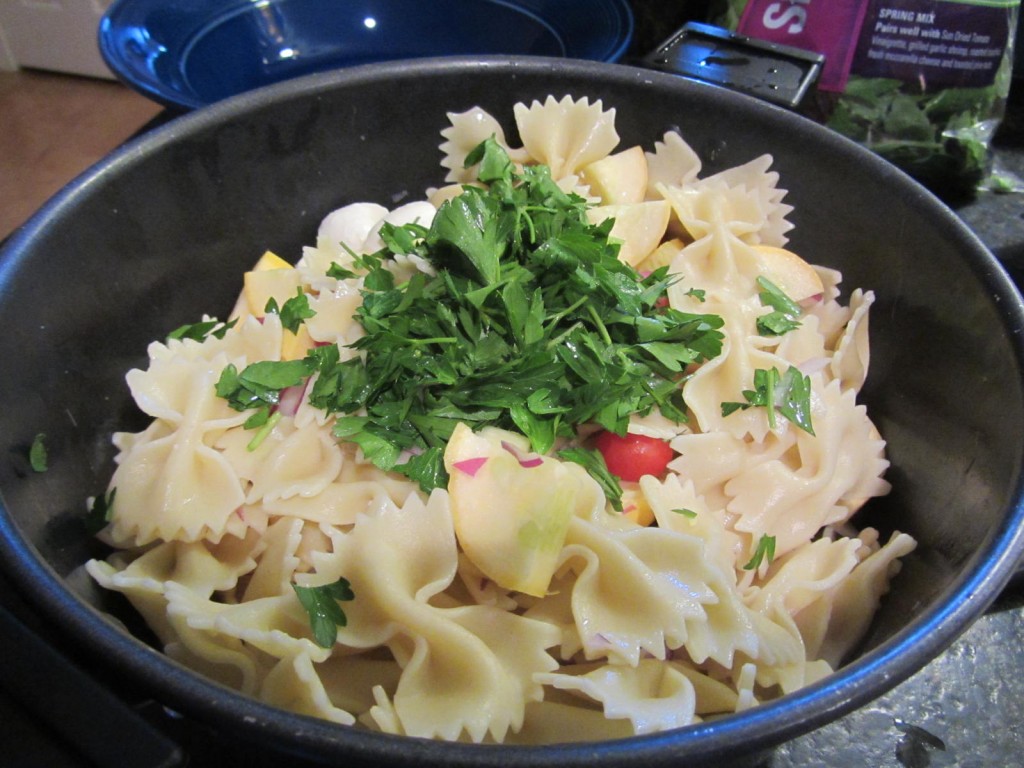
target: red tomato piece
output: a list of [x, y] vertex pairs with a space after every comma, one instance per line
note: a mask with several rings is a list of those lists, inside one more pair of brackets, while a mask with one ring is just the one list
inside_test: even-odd
[[602, 454], [610, 472], [623, 481], [637, 481], [644, 475], [662, 476], [665, 472], [668, 463], [675, 455], [668, 443], [656, 438], [635, 434], [628, 434], [621, 436], [609, 431], [603, 431], [596, 437], [595, 446]]

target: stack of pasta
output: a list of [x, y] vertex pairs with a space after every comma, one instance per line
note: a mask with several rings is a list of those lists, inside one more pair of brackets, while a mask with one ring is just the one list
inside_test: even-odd
[[[86, 567], [98, 584], [127, 595], [171, 657], [210, 678], [276, 706], [354, 727], [427, 738], [515, 743], [596, 740], [671, 729], [746, 709], [829, 675], [861, 638], [913, 538], [855, 529], [849, 519], [869, 498], [886, 493], [884, 443], [856, 397], [867, 376], [870, 291], [856, 290], [841, 304], [838, 272], [809, 264], [786, 248], [789, 212], [768, 155], [717, 174], [703, 176], [700, 160], [679, 134], [667, 133], [650, 149], [619, 149], [614, 110], [581, 98], [549, 99], [513, 107], [521, 147], [510, 146], [497, 119], [479, 108], [451, 115], [441, 148], [448, 184], [396, 210], [358, 202], [326, 216], [317, 239], [293, 265], [268, 253], [248, 275], [233, 320], [214, 334], [152, 343], [147, 367], [126, 375], [134, 400], [152, 422], [143, 432], [116, 434], [117, 464], [106, 498], [112, 500], [102, 536], [116, 551]], [[312, 349], [336, 346], [341, 360], [356, 358], [364, 329], [357, 318], [365, 287], [359, 258], [380, 249], [385, 225], [429, 225], [438, 208], [480, 180], [467, 155], [490, 137], [517, 166], [546, 165], [560, 188], [589, 200], [591, 221], [615, 220], [610, 234], [639, 276], [662, 268], [681, 279], [667, 288], [667, 303], [678, 311], [721, 316], [722, 352], [688, 370], [680, 383], [689, 418], [679, 424], [656, 411], [630, 418], [629, 432], [665, 441], [673, 451], [665, 471], [624, 483], [621, 512], [590, 473], [554, 454], [529, 457], [530, 444], [509, 430], [457, 428], [445, 450], [450, 482], [427, 493], [418, 482], [372, 463], [360, 446], [333, 433], [337, 415], [311, 405], [305, 385], [286, 389], [256, 442], [248, 411], [233, 408], [217, 389], [224, 372], [262, 361], [300, 360]], [[768, 407], [751, 407], [757, 371], [799, 372], [813, 429], [777, 415], [771, 401], [779, 381], [769, 381]], [[798, 305], [799, 320], [783, 333], [762, 333], [766, 285]], [[569, 509], [535, 547], [518, 524], [535, 504], [539, 526], [563, 488], [571, 488]], [[333, 628], [326, 643], [316, 633], [300, 591], [341, 584], [324, 609]], [[300, 325], [288, 327], [266, 305], [300, 295], [308, 309]], [[387, 263], [399, 281], [435, 267], [410, 255]]]

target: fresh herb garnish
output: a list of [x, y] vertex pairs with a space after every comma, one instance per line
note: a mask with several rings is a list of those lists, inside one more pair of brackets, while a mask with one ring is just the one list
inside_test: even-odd
[[761, 289], [759, 297], [763, 305], [771, 307], [773, 311], [757, 318], [757, 327], [760, 334], [766, 336], [778, 336], [800, 327], [799, 317], [803, 314], [800, 306], [788, 296], [776, 285], [763, 276], [758, 276], [757, 282]]
[[44, 442], [46, 437], [44, 433], [38, 433], [34, 438], [29, 449], [29, 460], [31, 468], [36, 472], [41, 473], [47, 471], [48, 467], [48, 452]]
[[685, 508], [680, 508], [676, 509], [671, 509], [672, 512], [683, 516], [691, 520], [695, 519], [697, 517], [697, 513], [693, 510]]
[[761, 535], [754, 553], [750, 560], [743, 566], [744, 570], [757, 570], [765, 559], [769, 565], [774, 559], [776, 539], [775, 536]]
[[[361, 415], [339, 419], [335, 435], [356, 442], [376, 465], [415, 476], [425, 490], [444, 485], [448, 478], [430, 450], [442, 448], [460, 420], [475, 429], [488, 425], [521, 431], [539, 454], [550, 451], [558, 438], [575, 438], [574, 426], [591, 422], [622, 435], [633, 413], [646, 414], [656, 409], [677, 423], [687, 419], [680, 388], [689, 365], [715, 357], [721, 350], [720, 316], [687, 314], [661, 305], [672, 279], [664, 267], [643, 278], [617, 258], [618, 245], [608, 239], [612, 221], [592, 226], [586, 218], [587, 201], [558, 187], [545, 166], [527, 166], [518, 172], [498, 143], [488, 139], [469, 155], [467, 165], [479, 164], [479, 178], [488, 188], [471, 187], [441, 206], [429, 228], [412, 225], [382, 229], [383, 251], [357, 259], [352, 268], [363, 270], [363, 300], [356, 317], [366, 332], [353, 346], [361, 355], [343, 362], [335, 346], [316, 347], [307, 359], [318, 375], [309, 397], [312, 405], [332, 413]], [[398, 286], [385, 261], [397, 252], [419, 256], [436, 268], [433, 277], [420, 273]], [[408, 451], [414, 459], [398, 465], [399, 456]], [[351, 270], [331, 267], [338, 276]]]
[[581, 448], [565, 448], [555, 455], [560, 459], [581, 465], [596, 480], [614, 509], [621, 512], [623, 508], [622, 501], [622, 489], [617, 477], [610, 472], [600, 451]]
[[303, 360], [281, 361], [263, 361], [250, 364], [240, 373], [232, 363], [225, 367], [216, 385], [216, 395], [226, 399], [233, 410], [243, 411], [256, 409], [243, 425], [248, 429], [262, 427], [270, 421], [272, 407], [278, 404], [281, 390], [302, 383], [314, 368], [308, 358]]
[[301, 604], [308, 614], [315, 642], [323, 648], [332, 648], [337, 640], [337, 628], [346, 626], [347, 618], [338, 601], [349, 601], [355, 598], [348, 580], [340, 578], [335, 582], [317, 587], [305, 587], [293, 584], [293, 588]]
[[201, 342], [211, 336], [221, 340], [227, 332], [237, 324], [237, 318], [227, 322], [222, 322], [216, 319], [183, 325], [168, 334], [168, 340], [190, 339]]
[[287, 329], [294, 334], [298, 332], [299, 327], [305, 320], [315, 316], [316, 312], [309, 306], [308, 295], [300, 288], [296, 288], [296, 296], [287, 299], [280, 308], [275, 298], [271, 297], [268, 301], [265, 308], [265, 314], [278, 314], [283, 328]]
[[744, 390], [742, 394], [747, 402], [743, 403], [733, 402], [722, 403], [721, 410], [723, 417], [730, 415], [734, 411], [758, 406], [766, 408], [770, 428], [776, 428], [776, 411], [808, 434], [814, 435], [811, 420], [810, 399], [811, 389], [810, 378], [804, 375], [793, 365], [783, 375], [776, 368], [754, 370], [754, 390]]
[[342, 266], [336, 262], [332, 262], [326, 273], [328, 277], [340, 280], [357, 278], [358, 274], [352, 270]]
[[85, 520], [85, 526], [88, 533], [94, 535], [100, 532], [111, 520], [113, 511], [113, 506], [116, 494], [116, 488], [112, 488], [108, 494], [96, 496], [91, 507], [87, 513]]

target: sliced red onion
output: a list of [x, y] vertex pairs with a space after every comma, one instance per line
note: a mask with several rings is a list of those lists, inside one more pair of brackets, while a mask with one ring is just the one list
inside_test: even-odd
[[804, 309], [808, 309], [812, 307], [823, 300], [823, 293], [818, 293], [801, 300], [797, 303]]
[[308, 381], [301, 384], [292, 386], [281, 390], [277, 406], [277, 409], [283, 416], [294, 417], [299, 407], [303, 401]]
[[511, 443], [506, 441], [502, 441], [501, 446], [515, 457], [521, 466], [525, 468], [534, 468], [542, 464], [543, 460], [540, 456], [534, 455], [524, 455], [518, 447]]
[[470, 459], [454, 462], [453, 467], [474, 478], [477, 473], [484, 465], [488, 461], [488, 457], [478, 457]]

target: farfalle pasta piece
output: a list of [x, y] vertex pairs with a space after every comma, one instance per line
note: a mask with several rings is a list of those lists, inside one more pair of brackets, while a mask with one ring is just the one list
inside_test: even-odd
[[720, 229], [726, 230], [733, 236], [751, 245], [759, 243], [758, 233], [764, 224], [766, 213], [761, 200], [744, 188], [731, 188], [722, 180], [711, 179], [697, 181], [684, 188], [659, 185], [656, 190], [671, 204], [674, 213], [691, 239], [698, 240]]
[[[727, 508], [739, 517], [734, 528], [753, 534], [755, 541], [762, 535], [775, 536], [775, 555], [781, 556], [812, 538], [823, 526], [848, 519], [867, 498], [887, 493], [889, 485], [881, 476], [889, 464], [883, 457], [884, 444], [880, 441], [864, 407], [855, 403], [854, 394], [840, 389], [837, 381], [816, 392], [818, 403], [812, 408], [815, 435], [794, 428], [788, 430], [795, 438], [797, 452], [788, 452], [786, 461], [775, 459], [758, 463], [727, 482], [723, 490], [731, 499]], [[774, 489], [771, 495], [765, 495], [768, 488]]]
[[279, 518], [269, 526], [263, 537], [263, 550], [260, 554], [260, 558], [247, 583], [242, 598], [242, 602], [284, 594], [289, 590], [295, 573], [299, 566], [300, 561], [296, 553], [302, 541], [303, 520], [293, 518]]
[[449, 126], [440, 132], [444, 140], [440, 146], [443, 157], [439, 164], [448, 171], [445, 181], [463, 183], [476, 180], [476, 167], [465, 168], [465, 160], [469, 153], [483, 141], [493, 136], [499, 145], [507, 151], [513, 162], [524, 163], [529, 159], [525, 149], [517, 150], [510, 147], [506, 141], [504, 131], [497, 119], [478, 106], [461, 113], [448, 113]]
[[725, 431], [683, 434], [669, 443], [677, 455], [668, 465], [672, 471], [692, 482], [696, 493], [704, 499], [709, 508], [728, 511], [728, 504], [731, 498], [725, 491], [726, 483], [761, 462], [780, 459], [792, 448], [792, 437], [788, 432], [783, 436], [770, 434], [761, 443], [754, 443]]
[[736, 594], [724, 573], [704, 557], [704, 543], [695, 536], [635, 526], [616, 532], [576, 518], [571, 524], [561, 560], [578, 574], [572, 589], [572, 610], [587, 659], [607, 658], [616, 663], [635, 666], [643, 653], [657, 659], [665, 659], [667, 650], [683, 647], [698, 664], [710, 658], [729, 667], [737, 650], [756, 656], [759, 645]]
[[[682, 311], [714, 313], [724, 306], [736, 308], [738, 303], [749, 303], [747, 313], [753, 316], [760, 313], [756, 280], [763, 272], [763, 259], [756, 249], [734, 236], [721, 225], [715, 225], [693, 242], [685, 246], [672, 261], [670, 272], [685, 276], [685, 282], [678, 282], [669, 288], [668, 297], [672, 306]], [[690, 291], [695, 287], [703, 291], [702, 300]]]
[[[357, 516], [380, 503], [385, 498], [392, 498], [383, 483], [373, 480], [348, 482], [337, 481], [329, 484], [321, 491], [311, 496], [296, 495], [285, 499], [279, 498], [271, 502], [264, 502], [265, 509], [272, 514], [338, 526], [346, 526], [354, 524]], [[404, 501], [407, 495], [395, 501]]]
[[728, 415], [723, 414], [722, 404], [726, 402], [745, 403], [744, 392], [752, 389], [756, 370], [779, 368], [784, 371], [789, 366], [761, 344], [751, 342], [756, 336], [733, 331], [738, 327], [742, 329], [750, 320], [741, 307], [721, 308], [726, 332], [721, 354], [699, 367], [684, 385], [683, 396], [701, 432], [724, 431], [739, 437], [750, 435], [757, 442], [762, 442], [769, 431], [769, 425], [763, 409], [739, 409]]
[[765, 154], [743, 165], [729, 168], [701, 182], [712, 184], [723, 181], [729, 189], [741, 189], [752, 199], [754, 207], [750, 211], [759, 213], [760, 225], [749, 233], [748, 243], [782, 247], [788, 240], [785, 233], [793, 229], [793, 224], [786, 219], [793, 210], [792, 206], [782, 202], [788, 191], [778, 188], [779, 174], [770, 169], [773, 162], [772, 156]]
[[568, 95], [557, 101], [552, 95], [543, 102], [534, 101], [529, 105], [522, 103], [515, 104], [513, 110], [523, 147], [534, 162], [549, 166], [553, 180], [576, 173], [589, 164], [608, 156], [620, 142], [615, 126], [615, 109], [604, 110], [601, 100], [592, 103], [586, 98], [575, 100]]
[[564, 690], [577, 691], [600, 703], [607, 718], [611, 720], [629, 720], [635, 734], [653, 733], [689, 725], [695, 720], [696, 694], [691, 680], [672, 665], [653, 660], [642, 660], [635, 666], [604, 664], [595, 669], [578, 674], [551, 673], [536, 676], [539, 682]]
[[789, 615], [794, 616], [845, 579], [859, 562], [857, 552], [862, 543], [855, 539], [841, 539], [834, 541], [827, 539], [819, 539], [775, 561], [754, 595], [748, 599], [748, 604], [763, 611], [771, 603], [782, 607]]
[[[332, 553], [317, 560], [318, 579], [330, 580], [343, 569], [357, 598], [346, 608], [349, 626], [339, 629], [339, 643], [357, 648], [389, 645], [404, 668], [390, 704], [404, 734], [456, 740], [464, 731], [475, 742], [489, 736], [499, 742], [507, 731], [521, 726], [527, 701], [541, 698], [542, 688], [531, 680], [534, 673], [553, 670], [558, 664], [545, 650], [559, 641], [555, 627], [490, 606], [436, 607], [429, 601], [449, 587], [457, 571], [457, 550], [446, 492], [435, 491], [425, 505], [418, 497], [410, 497], [402, 508], [385, 499], [377, 509], [359, 516], [352, 530], [334, 536]], [[377, 723], [387, 730], [388, 717]]]
[[[243, 647], [278, 659], [302, 653], [309, 654], [314, 660], [321, 661], [327, 658], [329, 651], [319, 646], [306, 636], [310, 630], [308, 617], [292, 590], [283, 594], [234, 604], [228, 604], [202, 598], [176, 582], [168, 582], [164, 591], [168, 601], [168, 615], [184, 622], [190, 630], [208, 635], [208, 644], [219, 645], [223, 644], [234, 645], [234, 640], [239, 641]], [[197, 653], [197, 646], [191, 649]]]
[[[262, 321], [250, 315], [240, 319], [234, 327], [229, 329], [220, 336], [211, 334], [202, 341], [188, 338], [168, 340], [164, 342], [152, 342], [146, 350], [152, 366], [153, 361], [176, 358], [187, 360], [204, 359], [209, 361], [220, 356], [225, 356], [232, 361], [240, 359], [249, 362], [278, 359], [280, 355], [282, 332], [279, 318], [275, 315]], [[145, 390], [142, 381], [147, 377], [142, 373], [131, 372], [131, 376], [136, 380], [141, 392]], [[139, 401], [139, 406], [155, 417], [160, 414], [150, 412], [143, 403]], [[153, 407], [159, 407], [154, 402]]]
[[727, 524], [727, 514], [723, 507], [711, 507], [703, 496], [698, 494], [693, 479], [669, 471], [662, 482], [652, 476], [646, 476], [640, 479], [640, 488], [650, 507], [660, 529], [682, 532], [692, 536], [697, 536], [705, 542], [707, 556], [720, 566], [725, 574], [742, 567], [740, 560], [744, 557], [747, 548], [746, 537], [731, 530]]
[[355, 725], [355, 717], [349, 712], [336, 706], [331, 700], [314, 666], [313, 661], [308, 654], [301, 653], [282, 658], [278, 662], [262, 681], [258, 696], [264, 702], [297, 713], [316, 717], [343, 725]]
[[210, 444], [219, 433], [244, 421], [246, 415], [232, 410], [215, 392], [215, 384], [227, 362], [226, 358], [216, 357], [212, 360], [175, 358], [154, 361], [146, 375], [133, 377], [133, 392], [142, 406], [158, 412], [171, 431], [151, 441], [133, 445], [129, 453], [120, 457], [110, 485], [118, 494], [108, 536], [117, 544], [144, 545], [156, 540], [194, 541], [223, 534], [234, 512], [244, 501], [241, 482], [233, 467]]
[[208, 618], [230, 606], [210, 600], [216, 590], [233, 588], [239, 578], [252, 567], [249, 557], [236, 557], [223, 562], [215, 558], [204, 542], [190, 543], [172, 541], [154, 547], [121, 568], [111, 563], [91, 561], [86, 566], [89, 573], [104, 587], [123, 593], [142, 614], [163, 644], [165, 652], [227, 685], [251, 693], [256, 691], [260, 672], [253, 652], [237, 637], [222, 637], [192, 626], [190, 621], [201, 614]]
[[354, 313], [360, 304], [362, 299], [358, 286], [351, 280], [338, 281], [330, 291], [322, 291], [317, 295], [309, 298], [309, 307], [316, 314], [306, 320], [305, 326], [310, 336], [315, 342], [338, 344], [342, 346], [353, 343], [363, 334], [363, 329], [354, 318]]
[[855, 567], [851, 574], [837, 586], [831, 594], [821, 599], [827, 607], [827, 631], [817, 644], [816, 655], [834, 667], [838, 667], [847, 655], [865, 635], [882, 597], [889, 589], [891, 580], [900, 569], [900, 559], [910, 554], [916, 547], [916, 541], [906, 533], [893, 533], [886, 544], [869, 555]]
[[831, 364], [832, 375], [839, 380], [843, 388], [859, 392], [866, 380], [869, 367], [870, 357], [868, 328], [870, 307], [874, 302], [874, 292], [857, 289], [851, 294], [850, 305], [851, 316], [837, 345]]
[[646, 195], [648, 199], [660, 199], [664, 195], [658, 190], [660, 186], [684, 188], [698, 179], [702, 165], [698, 155], [679, 133], [672, 131], [664, 133], [661, 141], [654, 142], [654, 151], [645, 153], [648, 164], [648, 186]]
[[343, 457], [335, 439], [328, 433], [314, 425], [291, 430], [279, 441], [263, 441], [267, 448], [253, 476], [248, 478], [250, 486], [246, 494], [246, 503], [251, 504], [261, 500], [266, 503], [298, 496], [313, 497], [324, 491], [337, 477], [342, 467]]

